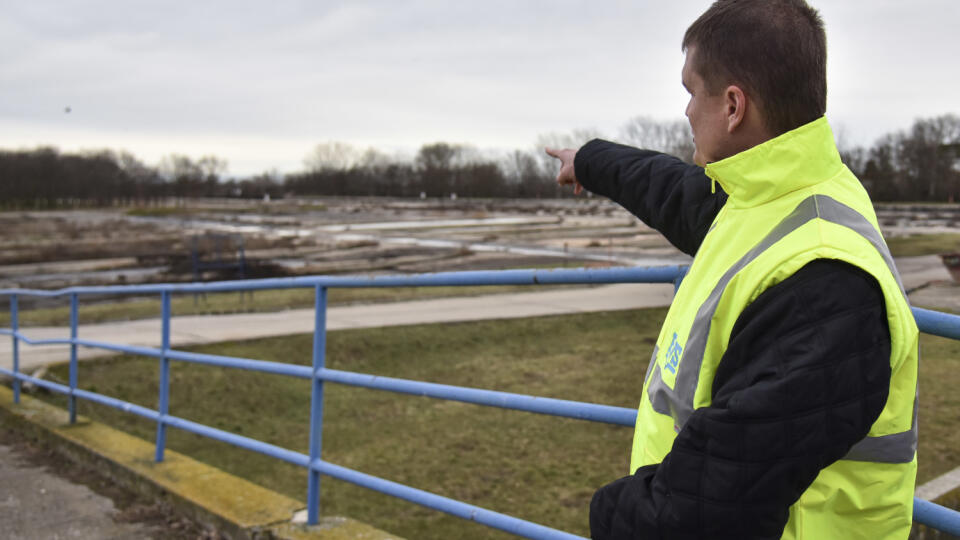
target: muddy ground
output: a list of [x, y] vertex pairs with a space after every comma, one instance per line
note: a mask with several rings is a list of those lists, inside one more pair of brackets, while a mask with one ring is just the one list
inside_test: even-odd
[[[194, 280], [198, 271], [203, 279], [367, 272], [415, 272], [512, 267], [596, 264], [629, 264], [639, 259], [673, 261], [685, 258], [658, 235], [612, 203], [596, 200], [564, 201], [412, 201], [369, 199], [326, 199], [322, 201], [275, 201], [268, 203], [238, 203], [234, 201], [191, 201], [160, 207], [38, 212], [0, 213], [0, 225], [6, 233], [0, 239], [0, 287], [58, 288], [73, 285], [112, 284]], [[243, 274], [237, 268], [242, 252]]]
[[[586, 197], [566, 200], [411, 200], [372, 198], [297, 199], [256, 202], [233, 200], [172, 200], [156, 206], [89, 210], [0, 213], [0, 287], [53, 289], [74, 285], [96, 285], [346, 273], [423, 272], [553, 266], [678, 264], [690, 261], [658, 234], [611, 201]], [[960, 231], [960, 205], [888, 205], [877, 211], [886, 235]]]

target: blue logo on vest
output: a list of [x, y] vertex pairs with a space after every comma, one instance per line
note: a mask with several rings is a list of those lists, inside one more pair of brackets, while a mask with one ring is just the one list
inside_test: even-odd
[[676, 370], [682, 355], [683, 349], [678, 342], [678, 336], [675, 332], [672, 337], [672, 341], [665, 354], [666, 363], [664, 367], [673, 374], [676, 375]]

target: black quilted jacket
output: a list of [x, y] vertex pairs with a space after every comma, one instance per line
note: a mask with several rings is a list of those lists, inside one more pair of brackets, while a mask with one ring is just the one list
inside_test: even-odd
[[[886, 402], [890, 378], [890, 339], [881, 289], [874, 278], [856, 267], [837, 260], [821, 259], [806, 265], [789, 278], [765, 291], [739, 315], [714, 380], [711, 406], [696, 410], [681, 430], [664, 462], [640, 469], [597, 490], [590, 507], [590, 526], [593, 539], [780, 539], [792, 505], [823, 468], [844, 456], [868, 431]], [[616, 201], [690, 255], [695, 254], [715, 216], [728, 198], [719, 188], [711, 195], [710, 182], [701, 168], [661, 154], [594, 139], [579, 150], [575, 160], [576, 179], [587, 189]]]

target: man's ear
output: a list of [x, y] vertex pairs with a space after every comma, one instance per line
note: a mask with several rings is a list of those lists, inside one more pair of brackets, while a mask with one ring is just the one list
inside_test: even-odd
[[741, 88], [735, 85], [730, 85], [724, 92], [728, 129], [728, 133], [733, 133], [738, 127], [742, 125], [746, 116], [747, 100], [746, 95]]

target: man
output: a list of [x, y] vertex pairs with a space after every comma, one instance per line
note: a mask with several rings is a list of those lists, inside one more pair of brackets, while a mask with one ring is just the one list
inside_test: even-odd
[[630, 475], [598, 489], [591, 504], [590, 523], [594, 539], [906, 539], [910, 528], [916, 467], [916, 405], [917, 329], [866, 192], [840, 159], [826, 118], [825, 34], [820, 16], [802, 0], [718, 0], [687, 31], [682, 42], [686, 57], [681, 78], [691, 97], [686, 112], [695, 138], [695, 166], [666, 155], [594, 139], [578, 150], [546, 150], [562, 162], [557, 182], [611, 197], [695, 258], [666, 318], [644, 380], [632, 452]]

